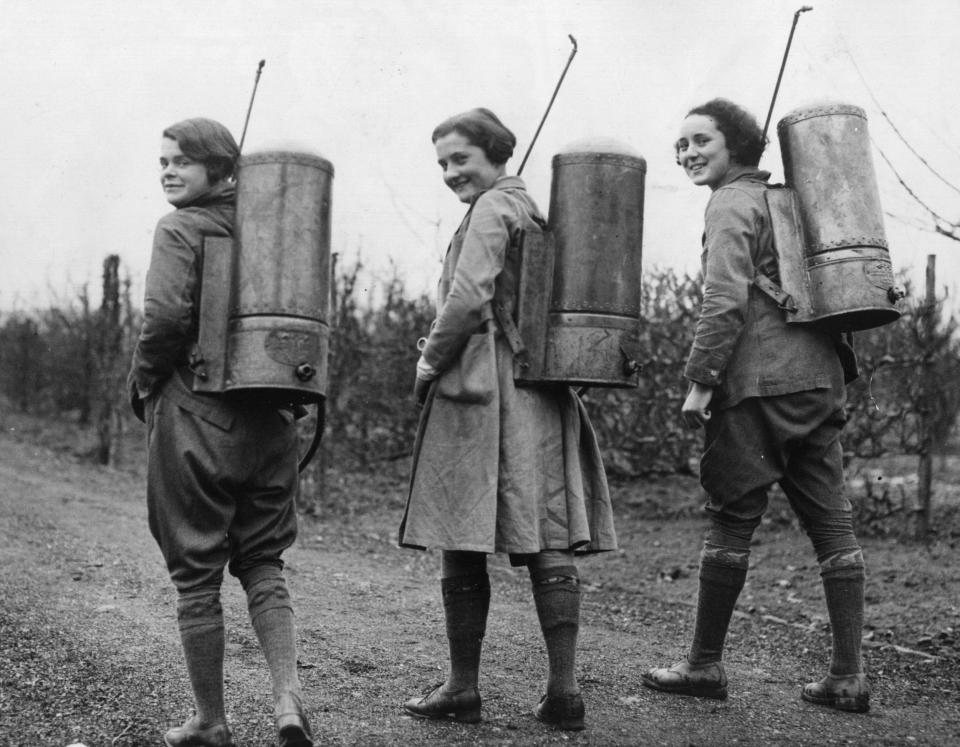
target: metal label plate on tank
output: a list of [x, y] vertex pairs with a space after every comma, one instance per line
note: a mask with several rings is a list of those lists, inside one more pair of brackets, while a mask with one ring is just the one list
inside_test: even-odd
[[320, 342], [319, 335], [309, 332], [285, 330], [270, 330], [264, 341], [264, 350], [272, 360], [285, 365], [296, 366], [302, 363], [316, 361], [320, 354]]
[[879, 288], [886, 289], [893, 287], [894, 283], [894, 279], [891, 264], [884, 262], [864, 263], [863, 270], [864, 274], [869, 282]]

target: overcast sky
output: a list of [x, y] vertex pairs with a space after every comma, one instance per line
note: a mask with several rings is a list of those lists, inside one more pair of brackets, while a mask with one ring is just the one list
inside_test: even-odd
[[[332, 247], [349, 261], [362, 256], [373, 286], [396, 266], [411, 292], [433, 291], [444, 249], [464, 209], [442, 183], [429, 135], [446, 116], [480, 104], [496, 111], [520, 140], [508, 170], [515, 173], [571, 49], [570, 33], [580, 48], [523, 174], [545, 212], [549, 202], [550, 158], [565, 145], [585, 137], [612, 137], [632, 147], [648, 161], [643, 264], [696, 272], [706, 190], [689, 184], [673, 160], [671, 146], [685, 111], [713, 96], [726, 96], [748, 107], [764, 122], [793, 15], [801, 3], [781, 0], [445, 0], [280, 0], [268, 1], [0, 0], [0, 310], [46, 304], [51, 292], [65, 298], [86, 282], [98, 302], [102, 259], [117, 252], [140, 300], [155, 222], [169, 208], [159, 188], [158, 154], [161, 129], [185, 117], [206, 116], [220, 120], [240, 136], [258, 61], [266, 60], [244, 148], [247, 152], [290, 141], [321, 153], [335, 165]], [[960, 187], [960, 1], [812, 0], [813, 11], [801, 15], [771, 126], [772, 143], [761, 165], [783, 179], [775, 122], [793, 108], [826, 98], [866, 108], [871, 136], [915, 193], [947, 219], [960, 221], [960, 194], [939, 177]], [[937, 254], [939, 284], [954, 287], [960, 270], [960, 243], [933, 234], [927, 213], [911, 199], [874, 148], [874, 158], [895, 269], [912, 268], [921, 287], [926, 254]], [[881, 112], [881, 108], [906, 139], [938, 175], [909, 152]]]

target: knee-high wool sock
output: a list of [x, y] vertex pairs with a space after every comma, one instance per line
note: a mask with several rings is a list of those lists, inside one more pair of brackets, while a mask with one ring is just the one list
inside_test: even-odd
[[178, 625], [187, 668], [195, 700], [197, 717], [203, 727], [226, 722], [224, 699], [223, 669], [224, 653], [224, 630], [219, 589], [204, 589], [179, 594], [177, 605]]
[[297, 670], [297, 656], [294, 614], [287, 587], [280, 568], [264, 565], [242, 579], [247, 596], [249, 615], [270, 672], [275, 703], [285, 694], [293, 694], [298, 700], [301, 696], [301, 687]]
[[849, 566], [832, 569], [824, 569], [821, 574], [831, 628], [833, 644], [830, 672], [835, 675], [849, 675], [863, 672], [863, 664], [861, 652], [864, 603], [865, 574], [862, 566]]
[[579, 575], [576, 566], [571, 565], [530, 569], [535, 604], [548, 655], [548, 671], [547, 694], [551, 696], [571, 695], [579, 691], [575, 673], [577, 636], [579, 631], [580, 601]]
[[455, 691], [478, 686], [482, 643], [485, 632], [490, 600], [489, 575], [484, 572], [465, 576], [459, 576], [441, 579], [441, 586], [450, 659], [450, 673], [447, 685], [449, 689]]
[[746, 567], [737, 567], [715, 564], [702, 560], [700, 569], [699, 580], [698, 602], [694, 634], [688, 659], [692, 665], [720, 662], [729, 624], [739, 595], [744, 585], [747, 571]]

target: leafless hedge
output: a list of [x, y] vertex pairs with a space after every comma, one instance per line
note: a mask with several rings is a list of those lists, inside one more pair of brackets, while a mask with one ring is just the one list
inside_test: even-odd
[[[417, 338], [426, 333], [433, 315], [432, 301], [425, 297], [410, 299], [398, 278], [387, 282], [375, 303], [363, 303], [358, 285], [363, 270], [359, 264], [336, 270], [331, 319], [331, 346], [325, 436], [318, 459], [306, 476], [306, 501], [323, 492], [324, 469], [330, 466], [376, 471], [409, 455], [418, 414], [411, 397]], [[7, 312], [0, 316], [0, 391], [19, 410], [53, 418], [68, 418], [98, 428], [100, 445], [91, 457], [105, 463], [118, 461], [119, 438], [132, 422], [122, 389], [139, 323], [139, 312], [131, 305], [127, 283], [120, 282], [115, 258], [106, 258], [104, 278], [104, 304], [91, 310], [86, 287], [68, 302], [38, 310]], [[960, 347], [954, 318], [944, 319], [940, 306], [909, 301], [901, 322], [855, 336], [864, 375], [848, 389], [850, 421], [844, 442], [851, 458], [919, 453], [924, 444], [945, 442], [960, 410]], [[667, 270], [654, 270], [644, 276], [641, 336], [643, 371], [638, 390], [589, 389], [584, 396], [600, 438], [609, 472], [614, 479], [692, 471], [701, 435], [682, 426], [678, 416], [686, 385], [681, 374], [691, 341], [700, 300], [699, 280]], [[310, 436], [311, 418], [304, 425], [304, 436]]]

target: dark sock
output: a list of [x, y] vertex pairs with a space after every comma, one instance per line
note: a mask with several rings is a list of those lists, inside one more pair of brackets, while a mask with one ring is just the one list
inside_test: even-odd
[[450, 658], [450, 675], [447, 685], [453, 690], [460, 690], [478, 686], [482, 642], [485, 632], [490, 600], [489, 575], [484, 572], [475, 574], [441, 579], [441, 586]]
[[576, 567], [571, 565], [531, 569], [530, 573], [535, 604], [548, 655], [548, 671], [547, 694], [552, 696], [571, 695], [579, 691], [575, 675], [576, 644], [579, 630], [580, 600], [579, 575]]
[[830, 672], [835, 675], [847, 675], [863, 672], [861, 649], [864, 608], [864, 595], [865, 575], [862, 567], [851, 566], [827, 570], [821, 573], [832, 634], [833, 645]]
[[246, 593], [249, 615], [270, 672], [275, 703], [284, 694], [302, 695], [297, 669], [296, 635], [293, 610], [286, 584], [280, 569], [275, 566], [262, 566], [241, 578]]
[[700, 569], [697, 614], [693, 639], [688, 660], [693, 665], [720, 662], [729, 624], [739, 595], [744, 585], [747, 572], [746, 568], [718, 565], [702, 561]]
[[195, 700], [197, 717], [201, 725], [205, 727], [225, 722], [224, 687], [223, 683], [224, 639], [224, 628], [219, 593], [219, 589], [207, 589], [179, 594], [177, 605], [178, 625], [187, 668]]

